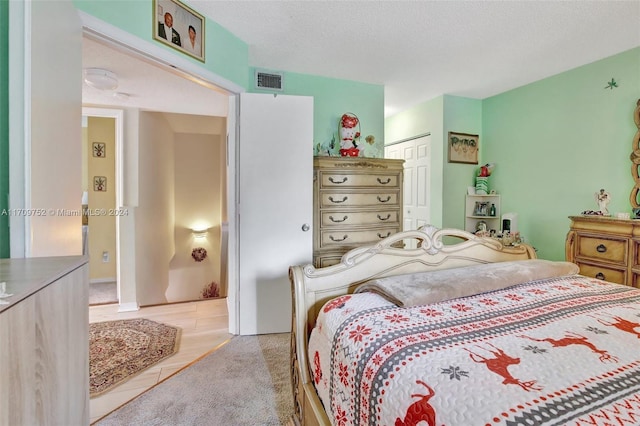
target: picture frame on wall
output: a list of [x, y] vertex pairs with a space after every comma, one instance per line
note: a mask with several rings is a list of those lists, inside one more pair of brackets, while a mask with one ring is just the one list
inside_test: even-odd
[[479, 164], [478, 160], [479, 144], [479, 135], [455, 132], [448, 132], [448, 162], [451, 163]]
[[107, 190], [107, 178], [104, 176], [94, 176], [93, 179], [93, 187], [95, 192], [106, 192]]
[[93, 142], [92, 147], [92, 151], [93, 157], [105, 158], [106, 156], [106, 144], [102, 142]]
[[153, 39], [175, 49], [200, 61], [205, 62], [205, 21], [204, 17], [186, 5], [177, 0], [153, 0]]

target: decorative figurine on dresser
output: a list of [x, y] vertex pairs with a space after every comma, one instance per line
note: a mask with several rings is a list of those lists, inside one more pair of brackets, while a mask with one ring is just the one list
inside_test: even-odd
[[403, 160], [375, 158], [331, 157], [314, 157], [314, 217], [313, 258], [314, 266], [319, 268], [339, 263], [343, 254], [356, 247], [375, 243], [402, 230], [403, 199]]

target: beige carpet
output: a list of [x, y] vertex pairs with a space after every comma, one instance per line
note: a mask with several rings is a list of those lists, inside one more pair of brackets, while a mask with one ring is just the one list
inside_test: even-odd
[[146, 319], [121, 320], [91, 323], [89, 327], [89, 333], [90, 397], [96, 396], [123, 382], [160, 361], [174, 354], [177, 350], [180, 328], [170, 326]]
[[231, 425], [235, 426], [280, 425], [288, 424], [293, 412], [293, 400], [290, 373], [289, 333], [255, 336], [236, 336], [218, 349], [144, 393], [132, 401], [95, 423], [99, 426], [142, 425], [202, 426]]

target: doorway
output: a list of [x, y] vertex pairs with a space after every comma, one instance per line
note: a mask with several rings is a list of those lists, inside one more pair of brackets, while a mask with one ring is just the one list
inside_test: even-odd
[[[123, 136], [127, 139], [110, 153], [119, 161], [119, 177], [107, 191], [113, 190], [118, 194], [115, 211], [121, 210], [128, 213], [115, 218], [118, 224], [116, 256], [127, 259], [122, 268], [117, 261], [118, 298], [121, 311], [136, 310], [141, 306], [180, 302], [226, 296], [226, 269], [222, 262], [225, 257], [222, 252], [226, 247], [228, 215], [226, 211], [227, 161], [227, 132], [228, 96], [175, 74], [124, 49], [85, 35], [83, 39], [83, 68], [104, 67], [121, 77], [117, 89], [108, 94], [83, 85], [83, 104], [100, 105], [93, 110], [120, 111]], [[91, 262], [101, 263], [106, 256], [111, 261], [111, 251], [100, 249], [98, 254], [92, 253]], [[216, 162], [203, 169], [204, 152], [214, 150]], [[207, 251], [206, 259], [196, 261], [191, 252], [197, 248]], [[193, 213], [203, 203], [208, 205], [205, 211], [217, 210], [217, 215]], [[213, 186], [217, 188], [214, 192], [217, 201], [205, 203], [204, 199]], [[203, 231], [204, 239], [196, 239], [195, 230]], [[194, 165], [200, 161], [200, 175]]]

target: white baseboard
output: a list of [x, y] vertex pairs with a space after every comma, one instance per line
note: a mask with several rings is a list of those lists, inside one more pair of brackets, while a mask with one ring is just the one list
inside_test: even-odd
[[137, 311], [140, 309], [139, 305], [135, 302], [131, 302], [129, 303], [123, 303], [119, 304], [118, 312], [126, 312]]
[[115, 277], [111, 278], [100, 278], [90, 279], [89, 282], [91, 284], [108, 283], [117, 281], [117, 278]]

